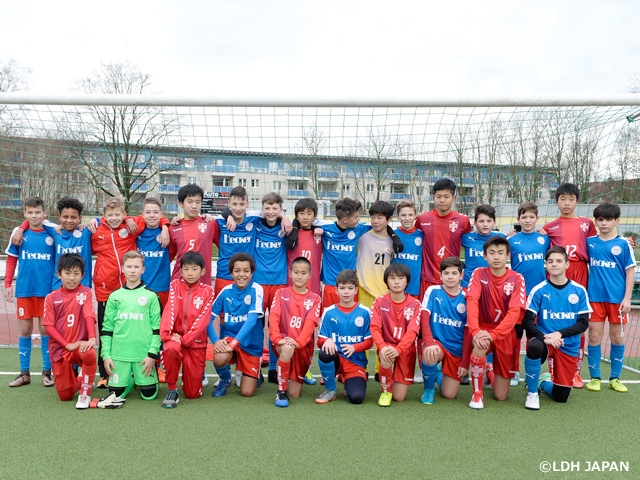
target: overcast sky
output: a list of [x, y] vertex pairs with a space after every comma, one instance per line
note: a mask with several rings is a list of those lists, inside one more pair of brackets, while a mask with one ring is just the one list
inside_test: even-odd
[[116, 1], [105, 2], [0, 0], [0, 61], [15, 58], [32, 70], [31, 90], [40, 93], [67, 93], [74, 80], [89, 73], [102, 62], [130, 60], [152, 75], [154, 90], [170, 95], [251, 96], [291, 96], [300, 98], [362, 96], [457, 96], [610, 94], [624, 92], [640, 69], [639, 3], [635, 1], [542, 1], [530, 2], [496, 1], [479, 2], [325, 1]]

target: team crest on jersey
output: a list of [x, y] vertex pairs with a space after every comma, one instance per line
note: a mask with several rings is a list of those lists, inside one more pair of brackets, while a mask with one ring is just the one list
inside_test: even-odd
[[589, 229], [589, 224], [586, 222], [581, 222], [580, 225], [581, 230], [585, 232], [587, 232]]
[[78, 230], [74, 230], [73, 235], [76, 238], [81, 238], [82, 234], [83, 233]]
[[314, 235], [314, 240], [316, 244], [320, 244], [321, 241], [321, 237], [317, 236]]
[[462, 314], [466, 312], [466, 305], [463, 303], [459, 303], [456, 308], [458, 312]]
[[616, 256], [620, 254], [622, 251], [621, 247], [617, 245], [615, 246], [613, 246], [611, 250], [611, 253]]
[[414, 308], [410, 307], [405, 307], [404, 310], [404, 316], [406, 320], [410, 320], [413, 316], [414, 312]]
[[356, 235], [354, 231], [350, 231], [347, 236], [350, 240], [353, 240], [354, 239]]
[[506, 282], [503, 287], [503, 289], [504, 293], [508, 296], [510, 296], [513, 291], [515, 287], [515, 284], [512, 282]]
[[82, 305], [86, 302], [87, 298], [87, 293], [85, 292], [78, 292], [76, 295], [76, 299], [78, 303], [78, 304]]
[[121, 238], [126, 238], [129, 234], [128, 230], [125, 228], [121, 228], [118, 233]]
[[137, 299], [137, 303], [141, 306], [145, 306], [146, 305], [148, 301], [147, 297], [143, 296], [142, 296]]
[[246, 228], [247, 231], [252, 231], [254, 227], [255, 226], [251, 223], [247, 223]]
[[459, 226], [459, 222], [456, 220], [451, 220], [449, 223], [449, 229], [452, 233], [456, 232]]
[[569, 304], [570, 303], [574, 305], [578, 303], [579, 299], [579, 298], [577, 294], [570, 294], [568, 297]]
[[161, 236], [162, 235], [157, 235], [156, 238], [157, 243], [161, 243], [160, 244], [162, 243]]
[[422, 238], [419, 237], [415, 239], [415, 245], [417, 246], [421, 246], [423, 242]]
[[542, 237], [538, 237], [538, 239], [537, 240], [540, 245], [543, 245], [545, 242], [543, 238]]
[[198, 296], [194, 297], [193, 304], [195, 308], [199, 310], [202, 306], [204, 302], [204, 298], [202, 297], [196, 297]]
[[198, 224], [198, 230], [203, 234], [207, 231], [207, 227], [208, 228], [206, 223], [203, 222]]
[[244, 302], [246, 305], [250, 305], [252, 300], [251, 295], [246, 295], [244, 298]]
[[309, 310], [311, 309], [314, 303], [312, 299], [305, 299], [303, 303], [304, 308], [308, 311]]
[[278, 235], [281, 239], [285, 234], [284, 230], [280, 229], [278, 233]]
[[357, 327], [362, 327], [364, 324], [364, 318], [360, 316], [358, 318], [357, 316], [354, 322]]
[[54, 243], [54, 239], [52, 237], [48, 236], [45, 240], [45, 242], [48, 246], [52, 246]]

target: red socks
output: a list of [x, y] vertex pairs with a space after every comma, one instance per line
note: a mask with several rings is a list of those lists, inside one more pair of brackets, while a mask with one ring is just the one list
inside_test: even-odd
[[383, 392], [388, 392], [392, 390], [393, 384], [393, 371], [392, 367], [386, 368], [385, 369], [381, 364], [379, 370], [379, 374], [380, 384]]
[[290, 372], [290, 362], [285, 362], [279, 359], [277, 363], [277, 372], [278, 390], [287, 391]]
[[478, 358], [472, 354], [470, 358], [470, 372], [472, 380], [472, 386], [474, 394], [482, 395], [482, 391], [484, 378], [484, 374], [486, 363], [486, 357]]

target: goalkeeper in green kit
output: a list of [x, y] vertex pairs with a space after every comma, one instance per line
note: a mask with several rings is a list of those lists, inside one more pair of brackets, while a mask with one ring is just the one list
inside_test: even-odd
[[160, 305], [157, 295], [146, 287], [140, 276], [144, 273], [144, 258], [138, 251], [128, 251], [122, 258], [123, 268], [126, 284], [111, 294], [106, 305], [103, 327], [100, 333], [102, 348], [101, 354], [108, 376], [109, 396], [99, 401], [96, 406], [102, 408], [118, 408], [123, 406], [125, 397], [136, 384], [140, 387], [142, 399], [151, 400], [156, 398], [158, 390], [158, 382], [155, 363], [160, 347]]

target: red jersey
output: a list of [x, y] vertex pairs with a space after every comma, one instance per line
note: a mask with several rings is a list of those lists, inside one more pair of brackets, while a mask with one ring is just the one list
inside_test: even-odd
[[[315, 237], [312, 230], [306, 230], [298, 229], [298, 243], [294, 249], [287, 251], [288, 262], [289, 268], [294, 258], [303, 257], [310, 261], [312, 274], [307, 284], [307, 288], [318, 295], [322, 295], [320, 277], [323, 246], [321, 237]], [[291, 287], [292, 281], [289, 275], [287, 285]]]
[[398, 303], [392, 300], [389, 292], [375, 299], [372, 308], [372, 313], [370, 326], [372, 338], [379, 349], [389, 345], [394, 346], [399, 353], [403, 353], [408, 348], [414, 345], [415, 338], [420, 330], [421, 305], [418, 300], [406, 294], [404, 301]]
[[544, 228], [550, 240], [551, 246], [562, 246], [566, 251], [570, 262], [578, 261], [587, 263], [589, 260], [589, 255], [587, 249], [586, 238], [597, 235], [596, 227], [591, 219], [584, 217], [568, 218], [564, 217], [560, 217], [544, 225]]
[[288, 287], [277, 290], [272, 304], [270, 308], [269, 321], [269, 336], [272, 343], [276, 346], [285, 336], [296, 340], [299, 349], [313, 343], [313, 333], [319, 322], [320, 311], [322, 302], [320, 296], [310, 291], [305, 294], [296, 293], [292, 288]]
[[526, 306], [526, 295], [524, 278], [517, 272], [507, 269], [505, 274], [499, 277], [492, 274], [489, 267], [476, 268], [472, 276], [466, 293], [467, 305], [467, 322], [470, 334], [474, 336], [481, 330], [489, 331], [494, 341], [505, 337], [512, 330], [521, 318]]
[[190, 348], [207, 348], [207, 328], [211, 320], [211, 311], [214, 299], [212, 286], [204, 283], [188, 284], [183, 278], [171, 282], [168, 301], [163, 311], [160, 329], [161, 341], [166, 342], [171, 340], [173, 334], [177, 333], [181, 338], [181, 345]]
[[43, 318], [43, 324], [52, 340], [49, 345], [50, 356], [52, 361], [60, 361], [67, 353], [70, 355], [74, 353], [65, 349], [68, 344], [86, 340], [96, 337], [95, 326], [96, 317], [93, 305], [92, 290], [80, 284], [75, 290], [69, 290], [62, 287], [46, 295]]
[[453, 211], [444, 216], [440, 216], [436, 209], [418, 216], [415, 226], [424, 233], [423, 248], [423, 256], [421, 278], [433, 284], [441, 284], [439, 267], [442, 260], [450, 256], [459, 257], [461, 248], [461, 241], [462, 235], [471, 231], [471, 225], [469, 219], [466, 215]]
[[170, 226], [171, 241], [169, 245], [170, 258], [176, 260], [172, 274], [171, 280], [180, 279], [180, 259], [187, 251], [195, 251], [201, 253], [205, 260], [205, 273], [200, 281], [208, 285], [212, 284], [211, 260], [212, 258], [212, 243], [218, 244], [220, 233], [216, 221], [206, 222], [203, 218], [199, 217], [191, 220], [183, 220], [177, 225]]

